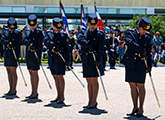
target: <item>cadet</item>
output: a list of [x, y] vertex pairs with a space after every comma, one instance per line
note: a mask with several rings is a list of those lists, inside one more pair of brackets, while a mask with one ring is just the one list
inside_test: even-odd
[[[20, 50], [21, 37], [21, 33], [18, 29], [17, 31], [17, 21], [14, 19], [16, 18], [10, 17], [7, 23], [8, 24], [8, 28], [4, 29], [2, 35], [1, 39], [1, 43], [5, 45], [4, 54], [4, 65], [6, 68], [8, 75], [9, 84], [10, 88], [9, 92], [4, 95], [16, 95], [17, 91], [16, 89], [17, 83], [17, 75], [16, 71], [17, 65], [17, 61], [19, 60]], [[17, 58], [15, 58], [12, 50], [14, 50], [15, 53]]]
[[[145, 84], [144, 86], [146, 76], [146, 72], [151, 72], [151, 66], [152, 68], [151, 59], [151, 53], [150, 55], [151, 49], [151, 38], [147, 33], [146, 35], [146, 31], [150, 31], [152, 27], [151, 26], [151, 22], [148, 18], [144, 17], [141, 18], [141, 19], [137, 21], [137, 28], [133, 31], [125, 31], [126, 45], [127, 43], [128, 48], [123, 58], [122, 62], [125, 66], [125, 71], [126, 69], [125, 76], [125, 81], [129, 83], [131, 89], [131, 93], [133, 104], [133, 108], [131, 113], [126, 115], [130, 116], [136, 114], [137, 117], [141, 117], [143, 114], [143, 105], [145, 97]], [[147, 61], [148, 67], [147, 69], [144, 61], [145, 59], [143, 58], [147, 58]], [[138, 99], [139, 97], [139, 101], [140, 105], [138, 109]]]
[[112, 30], [109, 32], [110, 35], [111, 36], [106, 39], [106, 43], [108, 51], [109, 59], [110, 69], [115, 69], [116, 59], [116, 48], [118, 44], [117, 37], [115, 37], [113, 33], [115, 32]]
[[106, 52], [108, 49], [107, 50], [108, 46], [107, 48], [107, 42], [110, 37], [109, 34], [105, 34], [105, 41], [103, 49], [103, 57], [102, 55], [103, 63], [103, 67], [105, 72], [107, 70], [105, 69], [106, 67], [107, 56]]
[[[49, 32], [46, 35], [44, 41], [46, 47], [47, 45], [48, 51], [48, 63], [50, 67], [51, 74], [52, 74], [55, 81], [57, 92], [57, 97], [55, 100], [49, 101], [52, 102], [58, 102], [56, 103], [60, 104], [64, 103], [64, 95], [65, 83], [63, 75], [65, 75], [65, 65], [70, 65], [69, 58], [69, 52], [68, 39], [66, 34], [61, 33], [62, 28], [63, 24], [61, 19], [57, 17], [53, 19], [53, 26], [54, 30], [53, 33]], [[62, 55], [65, 59], [66, 63], [65, 64], [61, 58], [58, 53], [62, 54]]]
[[[37, 27], [37, 16], [33, 14], [31, 14], [30, 16], [29, 14], [28, 21], [28, 25], [29, 23], [30, 30], [26, 30], [25, 33], [25, 34], [22, 40], [22, 44], [26, 45], [27, 46], [26, 49], [26, 57], [27, 69], [29, 70], [31, 82], [32, 90], [32, 92], [29, 97], [28, 95], [26, 98], [33, 99], [37, 99], [38, 97], [38, 86], [39, 80], [38, 71], [40, 68], [41, 57], [42, 51], [42, 47], [43, 37], [44, 39], [42, 32], [42, 30], [41, 30], [35, 27]], [[34, 53], [35, 52], [36, 52], [39, 59], [36, 59], [36, 57]]]
[[[70, 57], [71, 65], [70, 65], [73, 70], [73, 66], [72, 68], [73, 61], [73, 57], [72, 53], [73, 47], [75, 44], [75, 42], [73, 34], [70, 30], [69, 32], [70, 36], [69, 37], [69, 44], [68, 42], [69, 46], [69, 51]], [[67, 69], [69, 70], [68, 66]]]
[[[82, 55], [83, 73], [83, 77], [86, 78], [88, 85], [88, 94], [89, 98], [88, 105], [83, 107], [83, 108], [92, 109], [97, 107], [97, 101], [96, 101], [98, 93], [99, 88], [98, 79], [98, 73], [96, 69], [96, 65], [98, 66], [102, 76], [104, 73], [102, 57], [103, 48], [105, 39], [105, 35], [101, 31], [97, 30], [97, 24], [98, 20], [96, 14], [92, 13], [89, 13], [87, 21], [88, 29], [84, 29], [82, 28], [78, 36], [78, 40], [77, 38], [78, 43], [82, 46]], [[96, 61], [94, 61], [92, 54], [93, 52], [96, 56]]]

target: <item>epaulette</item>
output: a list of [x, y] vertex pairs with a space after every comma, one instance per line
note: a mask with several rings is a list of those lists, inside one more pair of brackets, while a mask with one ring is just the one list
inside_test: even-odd
[[21, 31], [17, 29], [16, 28], [14, 32], [17, 34], [22, 32]]
[[99, 30], [98, 33], [100, 35], [105, 35], [105, 33], [104, 32]]
[[3, 30], [8, 31], [9, 31], [9, 28], [6, 28]]
[[30, 29], [26, 29], [25, 31], [30, 31]]
[[105, 34], [104, 31], [100, 30], [99, 31], [100, 33]]
[[146, 35], [152, 36], [151, 35], [149, 32], [146, 32]]
[[36, 28], [37, 31], [42, 32], [42, 29]]
[[18, 29], [15, 29], [16, 32], [22, 32]]

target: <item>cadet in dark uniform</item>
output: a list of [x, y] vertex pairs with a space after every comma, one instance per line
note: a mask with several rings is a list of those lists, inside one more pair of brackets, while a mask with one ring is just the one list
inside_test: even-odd
[[[77, 39], [78, 43], [82, 46], [82, 54], [83, 72], [83, 77], [85, 77], [87, 81], [88, 85], [88, 94], [89, 98], [88, 105], [83, 107], [83, 108], [92, 109], [97, 107], [97, 101], [96, 101], [98, 93], [99, 86], [98, 81], [98, 73], [96, 69], [96, 65], [98, 66], [102, 76], [104, 73], [102, 57], [103, 49], [105, 38], [105, 37], [104, 33], [98, 30], [97, 29], [97, 24], [98, 20], [96, 14], [92, 13], [91, 12], [88, 16], [88, 20], [87, 26], [88, 24], [88, 29], [81, 29]], [[92, 51], [96, 56], [96, 60], [95, 62], [92, 55]]]
[[[70, 65], [73, 70], [72, 63], [73, 65], [73, 57], [72, 53], [73, 47], [75, 44], [75, 42], [74, 37], [72, 32], [70, 30], [69, 35], [70, 33], [69, 40], [69, 44], [68, 42], [69, 46], [69, 52], [70, 56], [68, 57], [70, 57], [71, 65]], [[69, 70], [68, 66], [67, 69]]]
[[106, 40], [108, 42], [106, 42], [108, 50], [109, 59], [110, 69], [115, 69], [116, 59], [116, 48], [118, 44], [117, 37], [112, 36], [115, 34], [113, 34], [114, 32], [112, 29], [109, 34], [110, 34], [110, 38], [109, 36]]
[[[125, 79], [129, 84], [131, 89], [131, 93], [133, 104], [133, 108], [132, 113], [126, 115], [130, 116], [136, 114], [137, 117], [141, 117], [143, 114], [143, 105], [145, 97], [145, 84], [144, 86], [146, 76], [146, 72], [150, 72], [151, 70], [152, 65], [151, 62], [151, 53], [150, 55], [151, 49], [151, 37], [145, 32], [151, 30], [151, 22], [148, 18], [144, 17], [141, 18], [141, 19], [137, 21], [137, 29], [136, 27], [135, 31], [125, 31], [126, 43], [128, 47], [127, 51], [124, 56], [122, 62], [125, 66], [126, 71], [125, 76], [126, 74]], [[148, 68], [146, 68], [143, 58], [147, 58], [147, 60]], [[140, 105], [138, 109], [138, 96]]]
[[[27, 46], [26, 49], [26, 57], [27, 69], [29, 70], [30, 76], [31, 81], [32, 91], [31, 95], [26, 97], [26, 98], [33, 99], [37, 99], [38, 97], [38, 86], [39, 80], [38, 71], [40, 68], [39, 62], [41, 62], [42, 46], [42, 44], [44, 37], [42, 33], [42, 30], [41, 30], [35, 27], [37, 27], [37, 16], [33, 14], [32, 14], [30, 15], [29, 15], [28, 19], [28, 23], [30, 27], [30, 30], [26, 30], [25, 33], [24, 37], [22, 39], [22, 44], [26, 45]], [[34, 52], [36, 52], [39, 59], [37, 60], [35, 55]]]
[[[16, 70], [17, 66], [17, 61], [19, 60], [20, 50], [21, 37], [21, 33], [18, 29], [17, 31], [17, 21], [14, 19], [16, 18], [10, 17], [8, 21], [8, 26], [9, 28], [4, 29], [1, 39], [1, 43], [5, 45], [4, 53], [4, 57], [5, 61], [4, 60], [4, 65], [6, 68], [8, 75], [9, 84], [10, 88], [9, 92], [4, 95], [16, 95], [17, 76]], [[15, 59], [12, 49], [14, 50], [17, 58], [17, 60]]]
[[108, 47], [107, 46], [109, 37], [110, 38], [109, 34], [105, 34], [105, 41], [103, 49], [103, 56], [102, 57], [103, 61], [103, 65], [104, 71], [106, 71], [105, 67], [106, 69], [106, 65], [107, 57], [106, 50], [109, 50], [107, 49]]
[[[51, 73], [53, 76], [54, 77], [57, 90], [57, 98], [49, 102], [57, 102], [59, 104], [63, 103], [64, 99], [64, 95], [65, 83], [63, 75], [65, 75], [65, 66], [68, 65], [66, 66], [70, 65], [69, 56], [69, 47], [67, 42], [68, 40], [67, 35], [62, 33], [61, 32], [63, 24], [61, 19], [59, 18], [54, 18], [53, 21], [53, 26], [54, 30], [53, 33], [49, 32], [46, 35], [44, 39], [44, 43], [46, 47], [47, 45], [48, 51], [48, 63], [50, 67]], [[59, 55], [58, 52], [65, 58], [66, 63], [64, 63], [64, 62]]]

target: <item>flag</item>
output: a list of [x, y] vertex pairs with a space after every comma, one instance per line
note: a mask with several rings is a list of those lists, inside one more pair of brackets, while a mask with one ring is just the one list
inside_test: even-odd
[[95, 8], [95, 12], [97, 16], [98, 20], [97, 26], [99, 27], [99, 30], [104, 31], [105, 28], [101, 18], [97, 10], [96, 6], [94, 6]]
[[87, 28], [86, 21], [87, 21], [85, 15], [83, 4], [81, 2], [81, 28]]
[[67, 19], [64, 8], [61, 2], [60, 1], [60, 5], [62, 14], [62, 21], [64, 25], [64, 32], [68, 34], [69, 37], [69, 28], [68, 24]]

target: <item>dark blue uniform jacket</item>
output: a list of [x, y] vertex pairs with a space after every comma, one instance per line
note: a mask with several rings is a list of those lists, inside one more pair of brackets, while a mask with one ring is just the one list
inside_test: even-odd
[[24, 37], [22, 39], [22, 44], [26, 45], [27, 46], [26, 49], [26, 60], [31, 59], [36, 59], [36, 58], [33, 52], [30, 51], [28, 46], [32, 43], [33, 43], [36, 49], [36, 53], [37, 53], [39, 59], [41, 59], [42, 49], [42, 44], [44, 37], [42, 33], [42, 30], [41, 30], [37, 28], [32, 32], [32, 30], [26, 30], [25, 33]]
[[103, 51], [103, 48], [105, 40], [105, 36], [103, 32], [97, 30], [97, 29], [93, 31], [91, 31], [87, 29], [81, 29], [80, 33], [79, 33], [77, 41], [78, 41], [78, 42], [82, 47], [82, 60], [83, 64], [88, 64], [89, 57], [88, 55], [89, 53], [88, 48], [90, 44], [93, 46], [94, 52], [96, 56], [96, 60], [101, 62], [102, 55]]
[[48, 50], [49, 64], [56, 64], [60, 62], [64, 62], [63, 61], [58, 54], [54, 53], [52, 53], [52, 49], [54, 45], [58, 45], [60, 49], [60, 53], [62, 54], [65, 59], [66, 62], [69, 62], [69, 52], [68, 39], [67, 35], [62, 33], [55, 33], [55, 30], [53, 33], [49, 32], [47, 32], [46, 37], [45, 35], [44, 42], [45, 46], [47, 46]]
[[144, 48], [146, 49], [147, 53], [147, 63], [149, 67], [152, 67], [151, 60], [151, 38], [148, 34], [142, 35], [141, 36], [135, 28], [135, 31], [125, 31], [125, 36], [126, 44], [128, 47], [128, 48], [123, 58], [122, 62], [126, 67], [130, 69], [137, 70], [146, 69], [146, 67], [144, 61], [145, 60], [142, 60], [139, 56], [139, 54], [142, 54], [144, 50]]
[[[4, 58], [10, 58], [10, 56], [13, 56], [14, 60], [15, 59], [13, 53], [7, 46], [8, 43], [9, 45], [9, 41], [10, 43], [11, 41], [14, 46], [14, 48], [17, 59], [19, 59], [20, 51], [21, 37], [22, 36], [20, 31], [16, 29], [15, 31], [11, 33], [9, 29], [7, 28], [8, 29], [4, 29], [2, 35], [1, 39], [1, 43], [5, 45], [4, 54]], [[13, 60], [12, 58], [11, 60]]]

